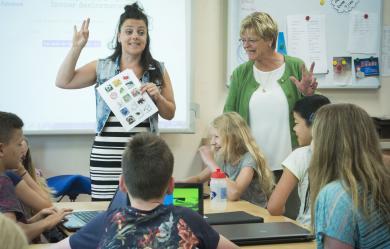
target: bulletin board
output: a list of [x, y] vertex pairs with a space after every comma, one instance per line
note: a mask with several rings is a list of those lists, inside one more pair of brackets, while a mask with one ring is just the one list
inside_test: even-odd
[[[310, 20], [310, 17], [323, 16], [326, 58], [326, 72], [318, 73], [315, 75], [319, 84], [319, 88], [342, 89], [374, 89], [380, 87], [380, 75], [378, 75], [380, 66], [380, 56], [382, 25], [382, 9], [383, 4], [382, 0], [296, 0], [292, 1], [280, 0], [229, 0], [228, 9], [228, 59], [227, 72], [229, 77], [236, 67], [247, 60], [246, 54], [239, 40], [239, 35], [240, 23], [243, 18], [254, 11], [260, 11], [269, 13], [277, 23], [279, 28], [279, 32], [282, 32], [285, 40], [285, 52], [289, 55], [288, 33], [287, 17], [300, 15]], [[373, 32], [371, 33], [376, 35], [362, 36], [362, 39], [356, 39], [355, 24], [357, 17], [365, 20], [369, 20], [376, 24]], [[366, 42], [369, 39], [374, 46], [369, 50], [362, 51], [358, 44]], [[364, 26], [360, 25], [357, 32], [364, 32]], [[354, 30], [352, 38], [350, 34], [351, 28]], [[351, 50], [351, 44], [354, 44], [355, 50]], [[311, 63], [305, 62], [308, 68]], [[300, 57], [298, 54], [293, 56]], [[278, 49], [282, 48], [277, 46]]]

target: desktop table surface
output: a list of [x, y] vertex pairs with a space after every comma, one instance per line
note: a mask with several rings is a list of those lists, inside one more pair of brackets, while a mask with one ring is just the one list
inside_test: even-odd
[[[226, 208], [225, 212], [240, 211], [244, 211], [251, 214], [256, 216], [260, 216], [264, 218], [264, 222], [296, 222], [284, 216], [271, 216], [266, 209], [257, 206], [246, 201], [239, 201], [231, 202], [229, 201]], [[60, 202], [53, 204], [59, 208], [73, 208], [74, 211], [89, 210], [106, 210], [109, 202]], [[241, 248], [253, 249], [257, 248], [262, 249], [274, 249], [278, 248], [283, 249], [313, 249], [317, 247], [314, 241], [310, 242], [289, 243], [277, 244], [256, 245], [248, 246], [241, 246]], [[210, 208], [210, 201], [205, 199], [204, 204], [204, 209], [205, 213], [215, 213], [221, 211], [215, 211]], [[29, 248], [34, 249], [41, 249], [46, 248], [50, 245], [46, 244], [37, 244], [33, 245], [30, 245]]]

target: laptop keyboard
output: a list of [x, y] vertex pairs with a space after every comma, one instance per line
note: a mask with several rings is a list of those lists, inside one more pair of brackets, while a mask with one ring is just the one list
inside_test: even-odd
[[84, 211], [80, 212], [74, 212], [73, 215], [74, 215], [78, 218], [86, 223], [87, 223], [93, 219], [99, 212], [100, 211]]
[[74, 212], [67, 216], [66, 215], [66, 219], [62, 224], [67, 230], [74, 231], [82, 227], [86, 224], [90, 222], [93, 218], [101, 212], [102, 211], [81, 211], [77, 212]]

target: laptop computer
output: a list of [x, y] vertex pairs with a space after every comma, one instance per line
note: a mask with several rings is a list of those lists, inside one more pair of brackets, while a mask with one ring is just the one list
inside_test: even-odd
[[[60, 225], [69, 231], [75, 231], [81, 228], [86, 224], [92, 220], [97, 215], [104, 211], [76, 211], [67, 216], [66, 215], [66, 220]], [[117, 209], [115, 208], [125, 207], [129, 205], [130, 203], [127, 193], [122, 192], [118, 187], [107, 209], [108, 210]]]
[[219, 233], [234, 243], [238, 245], [255, 245], [260, 244], [283, 243], [299, 242], [310, 241], [315, 238], [313, 234], [309, 231], [291, 222], [274, 222], [270, 223], [258, 223], [244, 224], [222, 225], [213, 225], [212, 227]]
[[167, 196], [164, 201], [165, 204], [172, 204], [178, 206], [187, 207], [198, 213], [205, 218], [206, 222], [211, 225], [222, 224], [229, 224], [252, 223], [258, 223], [263, 222], [263, 218], [256, 216], [250, 214], [243, 211], [232, 212], [228, 212], [204, 214], [203, 199], [203, 184], [197, 183], [175, 183], [174, 191], [172, 196]]

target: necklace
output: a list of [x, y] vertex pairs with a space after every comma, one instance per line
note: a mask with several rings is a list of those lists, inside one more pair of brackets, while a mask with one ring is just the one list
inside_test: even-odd
[[267, 92], [267, 91], [272, 83], [271, 81], [273, 80], [274, 71], [267, 72], [263, 72], [259, 70], [257, 72], [258, 76], [258, 80], [260, 85], [259, 86], [259, 91], [260, 89], [263, 93]]
[[259, 90], [263, 92], [264, 93], [273, 89], [274, 89], [275, 85], [279, 83], [275, 82], [281, 77], [284, 71], [284, 64], [277, 68], [271, 71], [262, 71], [254, 67], [255, 68], [254, 72], [256, 81], [259, 83]]

